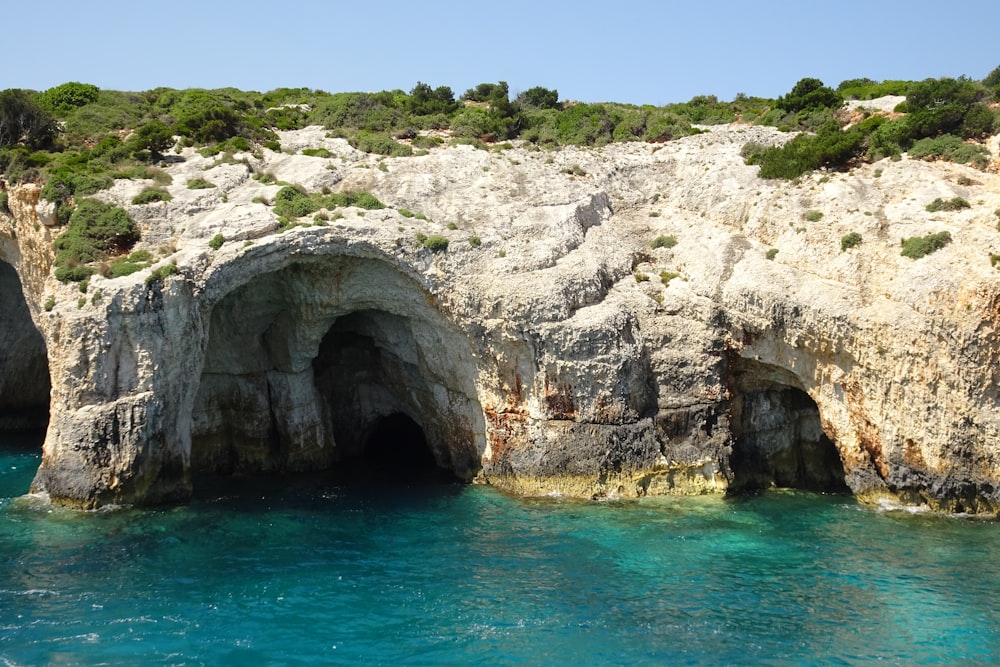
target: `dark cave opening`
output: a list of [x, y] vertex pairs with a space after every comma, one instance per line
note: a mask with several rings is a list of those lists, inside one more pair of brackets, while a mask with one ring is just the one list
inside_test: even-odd
[[400, 484], [434, 481], [471, 481], [480, 470], [485, 428], [475, 386], [476, 368], [469, 341], [434, 306], [418, 282], [384, 261], [337, 255], [302, 260], [260, 275], [226, 293], [213, 307], [201, 375], [191, 403], [190, 469], [196, 488], [210, 477], [278, 477], [317, 478], [337, 483]]
[[317, 390], [323, 398], [332, 438], [339, 452], [340, 460], [333, 472], [339, 479], [368, 483], [419, 484], [458, 481], [458, 477], [438, 461], [425, 427], [439, 419], [433, 412], [432, 388], [419, 363], [420, 353], [408, 321], [385, 311], [355, 311], [337, 319], [324, 337], [313, 365]]
[[38, 434], [39, 441], [44, 438], [44, 432], [49, 420], [50, 379], [45, 341], [32, 320], [19, 277], [14, 268], [8, 263], [0, 261], [0, 432], [13, 433]]
[[426, 439], [423, 429], [410, 417], [401, 413], [393, 413], [377, 420], [365, 440], [364, 451], [358, 459], [346, 462], [346, 467], [356, 474], [361, 470], [368, 478], [385, 483], [404, 483], [409, 484], [446, 483], [459, 481], [454, 474], [438, 465]]
[[732, 408], [733, 447], [729, 462], [733, 478], [729, 486], [729, 493], [747, 493], [773, 488], [784, 488], [833, 493], [849, 493], [841, 458], [836, 445], [823, 431], [816, 402], [801, 389], [789, 385], [770, 384], [741, 391], [734, 396]]

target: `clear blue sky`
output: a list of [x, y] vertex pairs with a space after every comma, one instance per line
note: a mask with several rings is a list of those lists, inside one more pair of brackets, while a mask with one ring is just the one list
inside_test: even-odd
[[1000, 0], [970, 0], [954, 3], [927, 0], [747, 1], [720, 0], [693, 2], [622, 0], [559, 2], [512, 0], [319, 1], [151, 0], [127, 2], [104, 0], [8, 0], [0, 15], [5, 66], [0, 71], [0, 88], [44, 89], [71, 80], [110, 89], [139, 91], [159, 87], [227, 87], [263, 91], [279, 87], [310, 87], [330, 92], [411, 89], [416, 82], [450, 86], [457, 95], [480, 82], [508, 81], [512, 93], [538, 85], [558, 89], [561, 99], [660, 104], [687, 100], [697, 94], [712, 94], [729, 101], [739, 92], [769, 97], [785, 94], [801, 77], [816, 77], [833, 86], [846, 78], [905, 79], [965, 75], [979, 80], [1000, 64]]

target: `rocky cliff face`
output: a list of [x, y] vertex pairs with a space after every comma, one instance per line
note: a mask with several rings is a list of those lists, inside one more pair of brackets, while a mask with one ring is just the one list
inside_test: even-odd
[[[5, 294], [16, 291], [16, 271], [25, 295], [11, 321], [38, 326], [51, 377], [50, 420], [35, 489], [68, 504], [147, 503], [187, 499], [197, 474], [334, 469], [374, 451], [373, 441], [409, 438], [392, 424], [414, 423], [438, 467], [520, 493], [591, 497], [743, 490], [779, 485], [829, 490], [847, 488], [865, 499], [892, 498], [948, 511], [995, 512], [1000, 506], [1000, 414], [996, 380], [1000, 286], [990, 253], [1000, 253], [998, 177], [954, 165], [888, 160], [847, 173], [812, 174], [793, 183], [763, 181], [738, 156], [743, 143], [785, 140], [769, 128], [724, 127], [665, 145], [621, 144], [594, 150], [477, 150], [469, 146], [443, 147], [419, 157], [384, 159], [364, 155], [315, 128], [282, 134], [283, 152], [218, 160], [186, 151], [170, 165], [172, 202], [135, 206], [127, 203], [145, 184], [123, 180], [101, 196], [126, 207], [143, 228], [143, 245], [180, 271], [160, 282], [147, 282], [148, 271], [112, 280], [94, 277], [86, 295], [49, 277], [52, 230], [38, 214], [30, 190], [15, 191], [1, 250]], [[341, 209], [329, 220], [282, 229], [267, 202], [280, 188], [252, 178], [254, 171], [315, 190], [372, 191], [389, 209]], [[954, 243], [918, 261], [899, 256], [900, 238], [949, 230]], [[973, 203], [964, 212], [928, 213], [926, 203], [958, 195]], [[448, 252], [431, 252], [417, 235], [447, 237]], [[851, 231], [862, 235], [861, 244], [842, 252], [840, 238]], [[185, 184], [196, 176], [218, 187], [191, 191]], [[302, 156], [301, 149], [323, 147], [332, 158]], [[216, 252], [208, 243], [217, 233], [226, 241]]]

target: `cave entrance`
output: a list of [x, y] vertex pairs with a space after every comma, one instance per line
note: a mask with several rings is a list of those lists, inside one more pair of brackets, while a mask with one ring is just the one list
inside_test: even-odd
[[793, 384], [793, 376], [786, 371], [757, 363], [749, 364], [745, 360], [736, 376], [738, 389], [734, 394], [731, 410], [733, 442], [730, 464], [732, 479], [729, 488], [731, 493], [753, 492], [770, 488], [788, 488], [822, 492], [849, 493], [840, 453], [835, 444], [823, 431], [817, 405], [807, 393]]
[[442, 443], [447, 437], [441, 417], [435, 412], [441, 408], [434, 396], [442, 390], [429, 380], [412, 324], [407, 318], [378, 310], [363, 310], [341, 316], [333, 323], [321, 342], [313, 366], [316, 387], [320, 394], [332, 438], [337, 444], [342, 463], [338, 467], [356, 480], [401, 483], [453, 482], [459, 478], [449, 469], [449, 451]]
[[230, 289], [212, 308], [202, 373], [191, 411], [191, 471], [196, 479], [222, 475], [318, 473], [346, 481], [406, 484], [433, 481], [471, 481], [480, 469], [485, 443], [485, 423], [476, 388], [477, 366], [469, 339], [436, 307], [434, 298], [414, 279], [386, 260], [341, 256], [300, 258]]
[[50, 379], [45, 341], [33, 322], [18, 275], [10, 264], [0, 261], [0, 433], [13, 433], [38, 434], [39, 444], [43, 438], [49, 417]]

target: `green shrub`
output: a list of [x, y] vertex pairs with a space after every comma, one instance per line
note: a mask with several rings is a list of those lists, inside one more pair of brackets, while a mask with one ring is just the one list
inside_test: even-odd
[[841, 237], [841, 246], [842, 252], [847, 250], [860, 244], [862, 240], [862, 236], [856, 232], [851, 232]]
[[9, 196], [7, 190], [2, 190], [4, 191], [0, 191], [0, 212], [10, 214], [9, 203]]
[[141, 205], [156, 202], [164, 202], [172, 200], [172, 195], [165, 190], [158, 188], [146, 188], [132, 199], [132, 203], [136, 205]]
[[842, 168], [846, 166], [854, 159], [863, 154], [867, 133], [872, 128], [863, 124], [857, 125], [846, 131], [841, 130], [838, 123], [831, 121], [822, 126], [814, 135], [802, 134], [782, 146], [767, 147], [762, 153], [751, 153], [746, 160], [747, 164], [760, 164], [760, 178], [781, 178], [790, 180], [821, 167]]
[[777, 248], [771, 248], [766, 252], [765, 256], [767, 260], [773, 260], [779, 252]]
[[333, 154], [328, 150], [324, 148], [308, 149], [302, 149], [301, 154], [308, 156], [324, 158], [330, 158]]
[[274, 212], [277, 216], [294, 219], [311, 214], [320, 209], [321, 205], [316, 199], [299, 188], [291, 186], [285, 186], [274, 196]]
[[971, 164], [976, 167], [983, 168], [988, 164], [990, 153], [986, 147], [976, 144], [970, 144], [953, 135], [944, 135], [936, 137], [927, 138], [916, 141], [910, 148], [908, 153], [912, 158], [929, 160], [942, 159], [961, 164]]
[[447, 251], [449, 243], [448, 239], [446, 237], [438, 235], [433, 235], [423, 239], [421, 242], [424, 247], [436, 253]]
[[415, 213], [408, 209], [404, 208], [397, 209], [397, 211], [400, 215], [406, 218], [415, 218]]
[[57, 115], [64, 115], [76, 108], [88, 105], [97, 101], [100, 90], [94, 85], [75, 82], [68, 82], [46, 90], [37, 96], [39, 104], [50, 112]]
[[412, 148], [408, 145], [400, 143], [387, 134], [383, 133], [363, 131], [359, 131], [348, 138], [349, 143], [356, 149], [364, 152], [395, 157], [407, 157], [413, 154]]
[[791, 112], [823, 108], [839, 108], [843, 103], [843, 97], [831, 88], [825, 86], [821, 80], [813, 78], [803, 78], [795, 84], [792, 90], [786, 95], [778, 98], [775, 103], [778, 108]]
[[43, 307], [46, 312], [51, 312], [54, 308], [56, 304], [56, 300], [53, 296], [49, 296], [45, 302]]
[[480, 247], [482, 243], [480, 236], [472, 235], [468, 240], [469, 244], [473, 247]]
[[81, 266], [90, 262], [102, 261], [111, 254], [122, 253], [130, 249], [140, 238], [139, 230], [123, 209], [91, 199], [82, 199], [73, 211], [67, 227], [61, 235], [55, 239], [54, 246], [57, 252], [55, 262], [57, 278], [62, 281], [79, 281], [94, 273], [93, 268]]
[[130, 275], [148, 267], [148, 263], [140, 263], [131, 261], [127, 258], [120, 258], [115, 260], [108, 266], [106, 274], [102, 269], [102, 274], [109, 278], [115, 278]]
[[661, 248], [670, 249], [677, 245], [678, 241], [673, 235], [661, 235], [653, 239], [650, 243], [650, 247], [654, 249]]
[[209, 247], [213, 250], [217, 251], [221, 248], [225, 241], [224, 236], [220, 233], [212, 237], [209, 242]]
[[0, 148], [20, 144], [31, 147], [40, 147], [49, 143], [56, 134], [57, 128], [55, 121], [36, 101], [34, 95], [28, 91], [17, 89], [0, 90]]
[[668, 286], [671, 281], [679, 276], [679, 274], [674, 272], [669, 272], [664, 270], [660, 272], [660, 276], [661, 282], [664, 286]]
[[823, 215], [822, 211], [814, 210], [810, 210], [803, 215], [804, 219], [809, 222], [817, 222], [822, 219]]
[[415, 148], [428, 149], [438, 147], [442, 145], [444, 141], [441, 137], [420, 135], [415, 137], [411, 141], [411, 145]]
[[188, 181], [187, 186], [188, 189], [209, 189], [217, 187], [215, 184], [205, 179], [201, 178], [196, 178]]
[[957, 196], [949, 200], [945, 200], [941, 198], [937, 198], [925, 207], [927, 211], [931, 212], [946, 211], [954, 211], [972, 207], [970, 203], [962, 197]]
[[165, 264], [153, 270], [145, 280], [145, 284], [149, 286], [155, 283], [162, 282], [167, 277], [178, 273], [179, 270], [176, 264]]
[[359, 208], [370, 210], [376, 210], [385, 208], [384, 204], [373, 195], [367, 192], [349, 194], [350, 204]]
[[912, 237], [902, 240], [902, 246], [901, 255], [913, 259], [919, 259], [944, 247], [953, 240], [949, 232], [944, 231], [922, 237]]
[[61, 266], [56, 268], [54, 276], [61, 282], [79, 282], [87, 279], [97, 271], [93, 267], [85, 266]]

